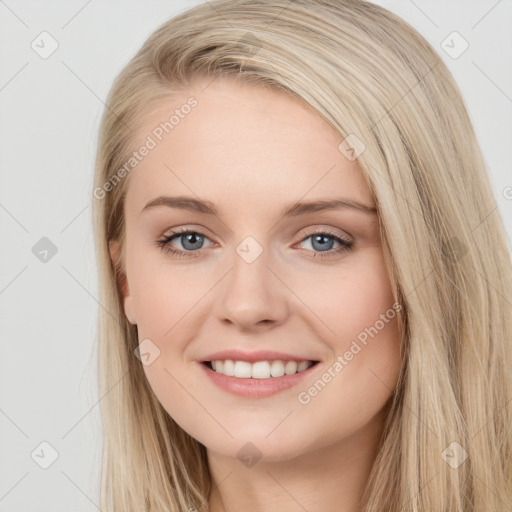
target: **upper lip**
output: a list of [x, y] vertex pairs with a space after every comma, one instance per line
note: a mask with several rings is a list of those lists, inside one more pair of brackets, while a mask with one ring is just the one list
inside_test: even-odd
[[318, 361], [308, 357], [302, 357], [284, 353], [282, 352], [268, 350], [247, 352], [239, 349], [232, 349], [230, 350], [225, 350], [214, 353], [200, 360], [200, 362], [225, 360], [244, 361], [252, 363], [260, 361], [271, 361], [275, 360], [290, 361], [294, 361], [298, 362], [303, 361]]

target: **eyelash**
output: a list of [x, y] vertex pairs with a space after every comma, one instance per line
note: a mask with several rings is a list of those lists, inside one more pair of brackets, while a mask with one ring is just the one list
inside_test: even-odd
[[[201, 249], [193, 251], [182, 251], [171, 247], [170, 242], [175, 238], [187, 234], [196, 234], [208, 238], [207, 236], [199, 231], [193, 230], [186, 228], [179, 228], [178, 230], [173, 232], [169, 235], [157, 241], [156, 244], [165, 252], [179, 258], [194, 258], [199, 256], [197, 253], [201, 251]], [[299, 243], [302, 243], [312, 236], [319, 235], [325, 235], [334, 239], [342, 245], [337, 250], [331, 250], [323, 252], [316, 252], [310, 257], [324, 259], [353, 249], [354, 243], [326, 229], [322, 230], [314, 231], [307, 234]]]

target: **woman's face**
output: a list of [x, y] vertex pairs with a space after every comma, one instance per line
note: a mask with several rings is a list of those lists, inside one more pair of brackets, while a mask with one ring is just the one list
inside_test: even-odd
[[[137, 325], [141, 356], [149, 384], [166, 411], [183, 429], [215, 453], [238, 458], [247, 453], [270, 460], [285, 460], [371, 432], [395, 386], [401, 363], [396, 313], [385, 265], [373, 199], [355, 161], [338, 148], [344, 139], [316, 113], [285, 93], [218, 77], [211, 83], [198, 81], [192, 89], [163, 102], [144, 121], [138, 133], [137, 162], [133, 161], [125, 203], [126, 239], [125, 253], [127, 285], [124, 308], [130, 322]], [[203, 361], [238, 360], [214, 365], [232, 376], [214, 372]], [[291, 374], [304, 367], [296, 361], [318, 361], [303, 373]], [[111, 254], [115, 260], [117, 245], [111, 244]], [[226, 350], [238, 353], [212, 355]], [[171, 198], [147, 205], [164, 196]]]

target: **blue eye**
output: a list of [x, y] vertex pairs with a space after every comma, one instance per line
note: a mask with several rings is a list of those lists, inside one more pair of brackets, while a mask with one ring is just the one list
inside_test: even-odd
[[[189, 253], [197, 253], [202, 248], [202, 244], [206, 238], [206, 236], [196, 231], [185, 229], [180, 229], [156, 243], [166, 252], [179, 257], [195, 257], [198, 255]], [[170, 244], [174, 239], [178, 239], [185, 250], [176, 249]]]
[[[157, 241], [157, 245], [165, 252], [181, 258], [191, 258], [198, 257], [203, 245], [204, 241], [209, 239], [205, 235], [199, 232], [185, 228], [184, 227]], [[313, 253], [311, 257], [318, 258], [334, 257], [338, 254], [352, 249], [354, 244], [351, 240], [346, 239], [334, 233], [325, 230], [310, 233], [300, 241], [302, 243], [309, 239], [312, 239], [311, 246], [313, 249]], [[184, 250], [176, 249], [171, 243], [174, 239], [178, 239]], [[333, 242], [339, 244], [338, 248], [332, 250]]]
[[[323, 231], [317, 231], [309, 234], [304, 238], [302, 239], [301, 244], [307, 240], [311, 239], [311, 247], [320, 252], [313, 252], [312, 257], [317, 258], [326, 258], [335, 256], [341, 253], [352, 249], [354, 244], [351, 240], [346, 239], [334, 233], [325, 230]], [[332, 251], [333, 241], [339, 244], [339, 247]]]
[[[325, 231], [318, 231], [302, 239], [302, 243], [311, 238], [311, 246], [315, 251], [318, 250], [318, 253], [313, 254], [313, 257], [323, 257], [325, 256], [321, 253], [330, 251], [328, 254], [330, 257], [333, 253], [336, 254], [351, 249], [353, 245], [351, 241], [329, 232]], [[336, 250], [332, 251], [331, 250], [336, 242], [339, 246]]]

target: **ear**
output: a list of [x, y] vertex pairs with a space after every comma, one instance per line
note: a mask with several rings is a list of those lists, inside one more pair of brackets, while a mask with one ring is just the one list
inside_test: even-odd
[[136, 324], [133, 308], [133, 300], [129, 288], [127, 277], [122, 267], [120, 245], [116, 239], [109, 242], [109, 250], [111, 259], [116, 271], [116, 277], [118, 285], [122, 295], [123, 305], [125, 314], [129, 322], [133, 324]]

